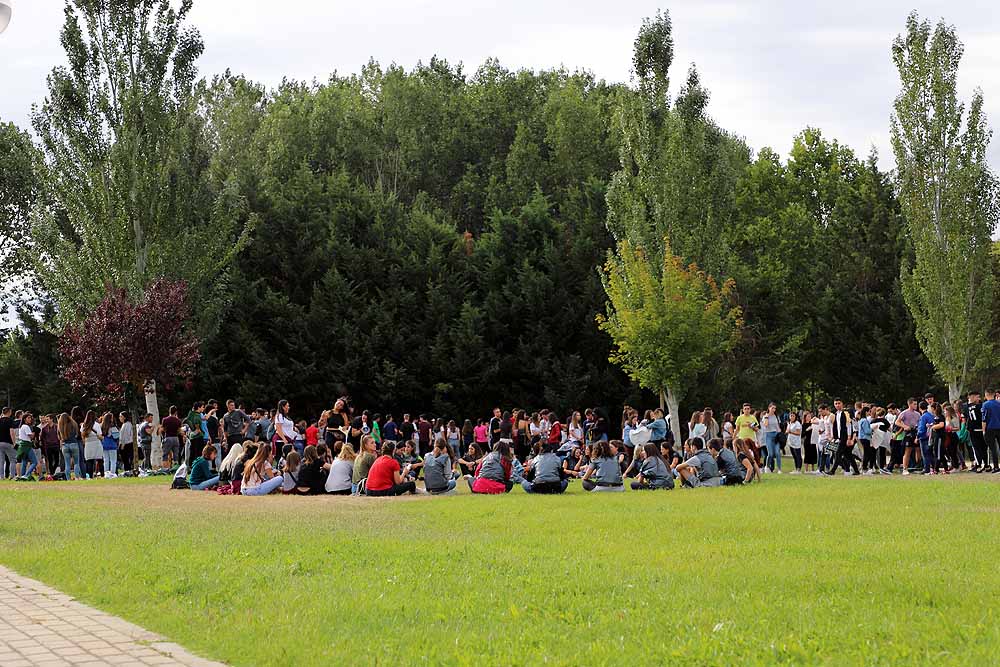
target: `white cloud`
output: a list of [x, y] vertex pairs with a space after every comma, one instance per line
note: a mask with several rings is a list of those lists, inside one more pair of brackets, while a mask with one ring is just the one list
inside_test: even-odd
[[[976, 86], [983, 88], [988, 116], [1000, 127], [1000, 17], [993, 0], [967, 0], [959, 3], [930, 0], [795, 2], [791, 0], [677, 0], [670, 3], [676, 48], [673, 81], [680, 83], [693, 60], [712, 94], [710, 111], [726, 128], [745, 137], [755, 149], [768, 145], [785, 154], [795, 133], [810, 125], [866, 154], [873, 143], [879, 148], [883, 166], [892, 166], [887, 122], [898, 83], [888, 50], [911, 8], [932, 19], [942, 16], [954, 24], [967, 47], [960, 81], [962, 95], [967, 98]], [[509, 67], [588, 69], [608, 80], [627, 81], [630, 75], [632, 42], [642, 18], [656, 13], [658, 3], [647, 0], [532, 0], [509, 0], [503, 4], [485, 0], [372, 0], [356, 3], [314, 0], [196, 0], [192, 18], [204, 36], [207, 50], [200, 64], [205, 75], [231, 69], [273, 86], [284, 77], [323, 80], [333, 71], [356, 72], [370, 59], [410, 66], [435, 55], [463, 64], [471, 74], [486, 57], [496, 57]], [[63, 4], [58, 0], [16, 0], [12, 26], [0, 39], [0, 118], [28, 126], [30, 106], [45, 95], [44, 75], [64, 58], [58, 40]], [[999, 140], [990, 149], [994, 168], [1000, 171]]]

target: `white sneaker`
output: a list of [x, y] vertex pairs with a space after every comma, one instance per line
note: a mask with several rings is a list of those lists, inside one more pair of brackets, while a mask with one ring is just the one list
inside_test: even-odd
[[845, 476], [854, 476], [854, 473], [849, 471], [844, 471], [843, 474]]
[[902, 473], [902, 475], [906, 476], [911, 474], [909, 471], [909, 470], [904, 469]]
[[781, 470], [780, 469], [776, 471], [778, 475], [783, 474]]

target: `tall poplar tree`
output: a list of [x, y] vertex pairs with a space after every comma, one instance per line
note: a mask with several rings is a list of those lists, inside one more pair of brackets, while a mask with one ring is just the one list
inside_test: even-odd
[[[34, 273], [42, 290], [55, 301], [63, 325], [86, 317], [111, 288], [122, 289], [135, 302], [142, 301], [147, 287], [162, 277], [183, 281], [188, 286], [201, 330], [209, 329], [224, 286], [224, 269], [243, 245], [249, 233], [241, 202], [232, 183], [213, 190], [209, 173], [211, 150], [206, 116], [198, 109], [196, 61], [204, 49], [199, 33], [185, 23], [193, 1], [183, 0], [176, 10], [170, 0], [67, 0], [61, 37], [69, 67], [55, 67], [48, 78], [48, 95], [32, 119], [45, 155], [46, 180], [51, 202], [37, 210], [30, 238], [37, 258]], [[147, 407], [158, 420], [155, 382], [146, 383]]]
[[963, 47], [953, 27], [941, 22], [933, 27], [912, 12], [907, 20], [906, 33], [893, 41], [892, 55], [902, 83], [891, 122], [891, 135], [898, 168], [900, 199], [914, 251], [914, 262], [901, 268], [904, 298], [915, 322], [917, 340], [947, 387], [952, 401], [960, 395], [975, 372], [987, 365], [992, 351], [993, 294], [995, 287], [990, 261], [991, 237], [998, 219], [997, 181], [987, 164], [987, 149], [991, 136], [984, 114], [982, 92], [976, 89], [968, 109], [958, 100], [956, 85]]

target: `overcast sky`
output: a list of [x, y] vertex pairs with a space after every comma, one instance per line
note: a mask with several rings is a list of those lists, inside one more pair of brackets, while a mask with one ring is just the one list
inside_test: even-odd
[[[961, 93], [966, 100], [974, 87], [982, 87], [992, 127], [1000, 126], [1000, 15], [995, 0], [908, 1], [888, 0], [803, 2], [799, 0], [724, 1], [558, 0], [437, 0], [369, 0], [357, 3], [322, 0], [196, 0], [192, 18], [207, 43], [200, 70], [206, 75], [231, 69], [272, 86], [285, 77], [323, 80], [330, 72], [357, 72], [369, 58], [409, 66], [435, 55], [463, 64], [470, 74], [486, 57], [497, 57], [508, 67], [587, 69], [610, 82], [630, 79], [632, 42], [642, 19], [661, 7], [672, 12], [676, 53], [672, 79], [678, 85], [691, 61], [696, 63], [711, 94], [710, 113], [726, 128], [744, 136], [755, 150], [767, 145], [786, 155], [795, 133], [810, 124], [864, 154], [874, 145], [879, 149], [884, 167], [892, 166], [887, 124], [898, 82], [888, 54], [892, 38], [903, 29], [906, 15], [912, 8], [935, 20], [942, 17], [955, 25], [967, 48], [961, 69]], [[0, 38], [0, 118], [28, 128], [31, 105], [43, 99], [45, 74], [64, 58], [58, 39], [63, 3], [59, 0], [15, 0], [12, 25]], [[1000, 168], [1000, 137], [989, 151], [994, 169]]]

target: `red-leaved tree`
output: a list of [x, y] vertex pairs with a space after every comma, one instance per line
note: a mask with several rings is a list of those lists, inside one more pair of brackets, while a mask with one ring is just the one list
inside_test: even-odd
[[64, 364], [62, 373], [73, 388], [90, 394], [95, 400], [105, 402], [121, 400], [127, 388], [153, 396], [153, 405], [146, 404], [158, 424], [159, 418], [155, 403], [155, 387], [189, 380], [193, 375], [200, 356], [200, 341], [187, 327], [190, 311], [187, 283], [183, 281], [173, 281], [161, 278], [149, 284], [140, 300], [133, 301], [125, 290], [117, 288], [109, 289], [100, 304], [73, 324], [67, 326], [60, 337], [59, 348]]

